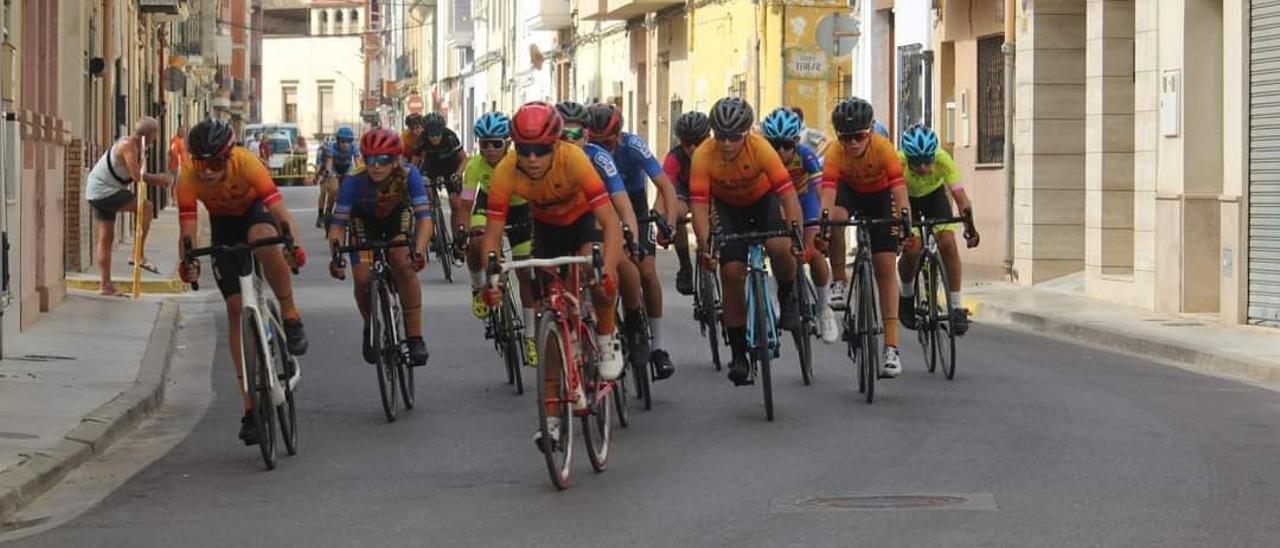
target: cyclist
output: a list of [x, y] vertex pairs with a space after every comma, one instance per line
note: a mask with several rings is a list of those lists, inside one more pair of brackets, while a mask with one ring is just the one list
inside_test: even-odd
[[[380, 128], [367, 132], [360, 141], [365, 168], [343, 178], [328, 237], [332, 245], [340, 245], [349, 226], [352, 244], [368, 240], [397, 241], [413, 236], [412, 255], [406, 247], [389, 250], [389, 256], [401, 302], [405, 333], [412, 367], [424, 365], [429, 357], [422, 334], [422, 312], [421, 289], [415, 274], [425, 265], [426, 250], [432, 229], [429, 200], [420, 175], [414, 167], [403, 162], [401, 155], [403, 149], [401, 139], [393, 130]], [[351, 253], [350, 260], [352, 264], [355, 299], [363, 320], [363, 359], [372, 365], [378, 357], [370, 344], [370, 311], [369, 288], [371, 277], [368, 253]], [[334, 278], [345, 279], [345, 268], [339, 263], [330, 263], [330, 273]]]
[[[944, 150], [938, 149], [938, 137], [929, 127], [916, 123], [900, 137], [899, 160], [909, 168], [905, 172], [905, 180], [912, 211], [927, 218], [939, 219], [952, 217], [952, 210], [948, 195], [954, 200], [958, 209], [971, 215], [972, 207], [952, 157]], [[967, 311], [960, 307], [961, 263], [955, 237], [955, 225], [936, 226], [938, 248], [947, 271], [952, 304], [951, 325], [956, 335], [964, 335], [969, 327]], [[898, 264], [901, 281], [900, 310], [911, 310], [915, 287], [913, 283], [921, 251], [913, 240], [908, 246]], [[915, 329], [915, 315], [903, 312], [900, 322], [909, 329]], [[966, 235], [967, 246], [974, 249], [979, 243], [979, 235], [975, 232]]]
[[[863, 219], [883, 219], [910, 207], [904, 182], [902, 166], [891, 142], [873, 131], [874, 114], [872, 105], [863, 99], [852, 97], [841, 101], [832, 112], [832, 121], [839, 140], [827, 149], [824, 163], [822, 208], [830, 210], [833, 220], [846, 220], [852, 214]], [[891, 379], [901, 374], [901, 361], [898, 346], [898, 281], [895, 267], [898, 242], [894, 227], [883, 225], [870, 230], [871, 247], [885, 333], [883, 374]], [[838, 309], [845, 307], [846, 278], [844, 230], [834, 230], [832, 234], [830, 259], [835, 281], [832, 285], [831, 306]]]
[[[622, 131], [623, 119], [620, 111], [613, 104], [597, 103], [589, 108], [590, 119], [587, 130], [590, 141], [601, 146], [612, 153], [614, 162], [624, 182], [637, 218], [648, 215], [649, 205], [646, 178], [657, 187], [659, 199], [655, 208], [664, 215], [668, 226], [676, 226], [677, 202], [675, 190], [659, 163], [643, 140], [637, 135]], [[669, 243], [666, 237], [658, 234], [650, 222], [635, 228], [636, 243], [644, 258], [638, 263], [652, 340], [649, 358], [653, 365], [655, 380], [665, 379], [674, 374], [675, 368], [665, 347], [662, 329], [663, 304], [661, 283], [656, 271], [656, 249], [659, 239], [665, 245]]]
[[[561, 102], [555, 106], [565, 122], [560, 136], [562, 140], [582, 148], [590, 160], [596, 172], [604, 182], [620, 221], [626, 226], [636, 227], [636, 214], [627, 190], [610, 152], [599, 145], [588, 142], [588, 124], [591, 118], [587, 107], [577, 102]], [[642, 367], [648, 364], [651, 352], [650, 339], [641, 336], [644, 300], [640, 271], [635, 262], [628, 260], [618, 262], [619, 291], [623, 304], [624, 331], [631, 340], [633, 367]]]
[[[468, 157], [457, 134], [446, 127], [446, 119], [439, 113], [432, 112], [423, 117], [423, 133], [417, 140], [415, 153], [421, 173], [429, 181], [444, 180], [451, 211], [450, 230], [455, 230], [464, 224], [464, 212], [461, 206], [461, 191], [463, 170], [466, 166]], [[460, 234], [455, 234], [454, 242], [463, 241]], [[440, 226], [441, 231], [447, 229]]]
[[323, 172], [326, 176], [321, 188], [320, 205], [322, 219], [327, 220], [331, 218], [336, 201], [340, 181], [355, 168], [360, 152], [355, 143], [355, 132], [349, 127], [343, 126], [335, 132], [333, 145], [326, 150], [324, 168]]
[[[803, 128], [801, 119], [793, 110], [786, 107], [779, 107], [766, 116], [761, 125], [762, 133], [787, 167], [803, 211], [805, 222], [817, 221], [821, 216], [820, 188], [822, 177], [822, 165], [816, 153], [807, 145], [800, 142]], [[818, 326], [819, 334], [824, 343], [831, 344], [838, 340], [840, 333], [833, 311], [827, 305], [830, 293], [830, 272], [828, 260], [816, 249], [815, 240], [820, 227], [805, 227], [804, 238], [806, 259], [811, 269], [817, 293]]]
[[[532, 102], [521, 106], [512, 119], [512, 135], [516, 154], [508, 154], [496, 167], [491, 180], [483, 251], [485, 257], [498, 249], [499, 241], [507, 220], [510, 198], [516, 194], [530, 202], [534, 229], [533, 256], [539, 258], [555, 258], [568, 255], [590, 255], [592, 244], [601, 243], [604, 256], [604, 278], [591, 286], [592, 300], [596, 315], [596, 337], [600, 352], [598, 370], [603, 379], [616, 379], [624, 371], [620, 343], [615, 329], [616, 267], [622, 253], [622, 229], [603, 184], [584, 153], [575, 146], [559, 142], [563, 121], [553, 105], [543, 102]], [[499, 291], [485, 291], [491, 305], [501, 300]], [[551, 417], [548, 425], [550, 432], [559, 432], [558, 419]], [[576, 404], [585, 406], [585, 399], [579, 391]], [[541, 444], [540, 428], [535, 435], [535, 442]]]
[[[802, 211], [789, 173], [778, 155], [763, 137], [750, 131], [755, 119], [753, 108], [742, 99], [730, 97], [716, 101], [708, 115], [715, 141], [704, 142], [694, 152], [690, 177], [690, 199], [700, 260], [707, 266], [713, 258], [710, 242], [709, 208], [714, 204], [720, 226], [726, 234], [786, 229], [791, 223], [802, 223]], [[747, 384], [750, 374], [747, 356], [745, 290], [747, 248], [744, 243], [721, 246], [720, 255], [724, 323], [733, 355], [728, 377], [736, 385]], [[795, 328], [798, 314], [793, 291], [796, 260], [792, 253], [792, 241], [787, 238], [772, 238], [765, 243], [777, 281], [781, 328], [790, 330]]]
[[[488, 316], [490, 310], [481, 293], [485, 283], [482, 240], [487, 221], [487, 203], [493, 169], [508, 153], [510, 133], [510, 118], [500, 111], [482, 114], [472, 130], [479, 141], [480, 154], [469, 159], [465, 169], [462, 196], [462, 210], [471, 212], [470, 225], [474, 240], [468, 248], [467, 265], [471, 275], [473, 315], [482, 320]], [[528, 203], [522, 198], [513, 195], [507, 217], [508, 223], [521, 228], [507, 231], [514, 260], [529, 258], [532, 248], [532, 229]], [[534, 304], [530, 274], [526, 269], [517, 271], [525, 331], [525, 350], [529, 365], [536, 365], [537, 351], [534, 335]]]
[[315, 225], [318, 228], [323, 227], [325, 220], [326, 190], [325, 183], [328, 177], [326, 170], [328, 154], [334, 144], [334, 140], [332, 136], [326, 136], [319, 145], [316, 152], [316, 173], [315, 182], [318, 188], [318, 195], [317, 214]]
[[[176, 192], [179, 215], [179, 250], [185, 241], [197, 239], [197, 202], [202, 202], [209, 213], [212, 245], [234, 245], [278, 236], [278, 226], [287, 226], [292, 234], [298, 234], [293, 218], [265, 167], [253, 152], [235, 145], [235, 132], [226, 121], [206, 120], [191, 128], [187, 142], [189, 159], [182, 167]], [[294, 355], [305, 355], [308, 344], [299, 312], [293, 299], [290, 262], [299, 268], [305, 264], [306, 252], [297, 244], [289, 258], [278, 246], [256, 248], [254, 253], [279, 303], [289, 352]], [[218, 287], [225, 301], [228, 323], [228, 344], [238, 379], [244, 378], [241, 354], [241, 298], [238, 278], [241, 269], [235, 258], [214, 256], [213, 269]], [[251, 414], [252, 402], [248, 394], [242, 392], [244, 413], [239, 436], [246, 446], [258, 443], [259, 437]], [[180, 258], [178, 268], [182, 281], [189, 283], [198, 281], [200, 274], [199, 263], [186, 264]]]
[[[690, 167], [693, 151], [710, 135], [710, 128], [707, 116], [702, 112], [693, 111], [682, 114], [677, 120], [674, 133], [680, 142], [667, 153], [663, 163], [663, 169], [669, 180], [673, 181], [677, 197], [677, 219], [683, 219], [689, 213], [689, 179]], [[692, 295], [694, 290], [691, 265], [688, 246], [688, 232], [684, 223], [677, 223], [675, 238], [675, 246], [679, 263], [676, 279], [676, 287], [678, 292], [684, 295]]]
[[417, 149], [418, 139], [424, 130], [423, 126], [424, 122], [423, 116], [417, 113], [408, 115], [405, 119], [405, 129], [401, 134], [401, 138], [404, 150], [402, 154], [405, 159], [412, 162], [416, 165], [414, 157], [414, 153]]

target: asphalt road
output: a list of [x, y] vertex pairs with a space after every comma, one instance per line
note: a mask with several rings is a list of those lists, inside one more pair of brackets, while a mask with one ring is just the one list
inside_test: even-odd
[[[435, 265], [423, 272], [431, 363], [418, 374], [418, 408], [389, 425], [381, 416], [374, 372], [359, 359], [360, 324], [347, 283], [328, 279], [319, 231], [304, 234], [313, 260], [300, 277], [298, 295], [311, 343], [300, 394], [301, 453], [266, 473], [255, 449], [237, 443], [239, 404], [219, 319], [219, 348], [207, 377], [216, 396], [207, 414], [177, 446], [83, 515], [51, 531], [13, 542], [11, 546], [706, 546], [1280, 546], [1280, 394], [1102, 350], [978, 323], [961, 342], [958, 376], [951, 382], [925, 372], [915, 339], [905, 339], [903, 378], [879, 384], [874, 406], [859, 400], [852, 370], [839, 347], [818, 347], [815, 386], [803, 386], [790, 344], [775, 371], [777, 420], [765, 422], [759, 387], [734, 388], [711, 364], [684, 297], [668, 292], [667, 337], [680, 371], [656, 386], [653, 411], [632, 408], [632, 427], [617, 432], [610, 470], [594, 475], [581, 451], [573, 487], [555, 492], [530, 437], [537, 420], [533, 395], [515, 396], [469, 307], [466, 283], [444, 284]], [[924, 496], [891, 502], [942, 504], [931, 508], [856, 509], [885, 499], [847, 498], [873, 495]], [[310, 188], [286, 193], [304, 227], [312, 221]], [[667, 283], [675, 258], [664, 256]]]

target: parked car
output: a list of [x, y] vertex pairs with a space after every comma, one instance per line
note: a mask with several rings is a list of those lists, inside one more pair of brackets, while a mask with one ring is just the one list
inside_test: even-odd
[[305, 184], [308, 178], [307, 152], [303, 150], [296, 150], [295, 139], [289, 138], [288, 133], [278, 132], [267, 136], [271, 152], [267, 164], [273, 178], [279, 185], [298, 185]]

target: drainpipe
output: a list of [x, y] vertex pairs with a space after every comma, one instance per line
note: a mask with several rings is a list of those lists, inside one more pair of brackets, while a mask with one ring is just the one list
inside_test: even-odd
[[1005, 38], [1002, 46], [1004, 69], [1004, 142], [1003, 159], [1006, 191], [1005, 208], [1005, 247], [1004, 264], [1005, 274], [1009, 281], [1016, 282], [1018, 277], [1014, 267], [1014, 236], [1015, 186], [1014, 151], [1015, 85], [1015, 57], [1017, 0], [1005, 0]]

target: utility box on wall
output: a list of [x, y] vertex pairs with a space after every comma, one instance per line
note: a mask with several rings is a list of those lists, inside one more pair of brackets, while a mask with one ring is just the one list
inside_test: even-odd
[[1167, 70], [1162, 72], [1161, 77], [1160, 94], [1159, 101], [1161, 134], [1165, 137], [1176, 137], [1180, 135], [1180, 70]]

